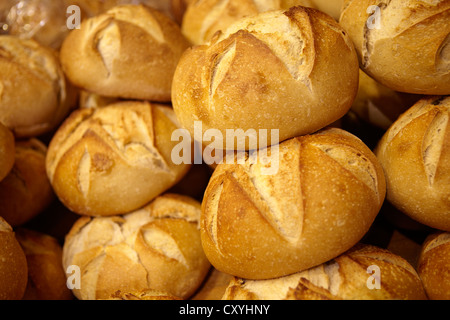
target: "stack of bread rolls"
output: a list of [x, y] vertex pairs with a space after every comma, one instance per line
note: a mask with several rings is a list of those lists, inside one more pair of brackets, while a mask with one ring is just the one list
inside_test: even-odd
[[[0, 300], [408, 300], [449, 299], [450, 233], [450, 1], [395, 0], [389, 1], [357, 0], [107, 0], [22, 1], [12, 0], [0, 3], [0, 229]], [[71, 29], [67, 19], [81, 23]]]

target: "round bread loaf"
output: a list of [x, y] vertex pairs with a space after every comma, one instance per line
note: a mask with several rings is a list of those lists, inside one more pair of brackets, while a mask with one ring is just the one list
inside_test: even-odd
[[179, 128], [173, 111], [170, 107], [141, 101], [127, 101], [113, 104], [100, 108], [85, 108], [74, 111], [54, 135], [49, 146], [46, 166], [48, 176], [55, 192], [61, 201], [73, 212], [88, 215], [110, 215], [123, 214], [138, 209], [174, 185], [188, 172], [190, 165], [182, 163], [177, 165], [172, 162], [171, 156], [172, 150], [177, 143], [171, 141], [172, 132]]
[[362, 69], [380, 83], [396, 91], [419, 94], [438, 95], [450, 94], [450, 2], [446, 0], [429, 1], [419, 0], [397, 0], [385, 1], [363, 0], [346, 0], [339, 21], [354, 43]]
[[420, 100], [408, 110], [392, 125], [379, 142], [375, 152], [384, 169], [387, 183], [387, 200], [401, 211], [422, 224], [441, 230], [450, 231], [450, 129], [449, 122], [450, 96], [428, 97]]
[[14, 164], [15, 158], [15, 139], [13, 133], [6, 127], [0, 122], [0, 181], [4, 179], [8, 174], [12, 168]]
[[426, 292], [430, 300], [450, 300], [450, 234], [447, 232], [434, 232], [427, 237], [422, 246], [418, 266], [418, 272], [424, 286]]
[[[353, 45], [343, 29], [329, 16], [317, 10], [301, 7], [294, 7], [286, 11], [270, 11], [239, 20], [225, 31], [216, 35], [210, 43], [188, 49], [180, 60], [174, 76], [172, 91], [172, 99], [173, 107], [182, 126], [191, 132], [195, 139], [198, 139], [194, 129], [197, 122], [201, 123], [202, 134], [211, 129], [217, 130], [226, 138], [228, 130], [259, 131], [260, 129], [271, 130], [279, 130], [279, 140], [283, 141], [296, 136], [314, 132], [336, 121], [349, 110], [357, 93], [359, 72], [357, 58]], [[255, 149], [279, 142], [260, 138]], [[222, 140], [218, 139], [210, 144], [217, 149], [235, 149], [225, 146]], [[245, 137], [238, 137], [238, 145], [245, 139]], [[245, 141], [245, 148], [249, 149], [249, 142]]]
[[15, 160], [14, 165], [10, 172], [0, 183], [0, 215], [13, 227], [22, 225], [34, 218], [50, 206], [55, 197], [46, 173], [45, 161], [47, 148], [41, 141], [35, 138], [31, 138], [26, 140], [17, 140], [15, 144]]
[[200, 285], [208, 272], [210, 265], [202, 249], [199, 227], [199, 221], [201, 212], [200, 203], [188, 197], [172, 194], [166, 194], [159, 197], [143, 208], [123, 216], [105, 217], [83, 217], [78, 220], [66, 237], [63, 249], [63, 265], [66, 270], [70, 266], [79, 268], [79, 287], [74, 287], [73, 291], [76, 297], [82, 300], [107, 299], [119, 290], [123, 292], [137, 292], [150, 289], [165, 292], [173, 296], [185, 299], [191, 296]]
[[4, 35], [0, 37], [0, 86], [0, 122], [13, 131], [16, 138], [34, 137], [49, 132], [58, 126], [63, 119], [70, 111], [71, 106], [68, 98], [66, 81], [57, 56], [54, 52], [33, 40], [21, 39], [17, 37]]
[[152, 8], [141, 5], [124, 5], [114, 7], [102, 14], [85, 20], [81, 23], [80, 29], [73, 29], [65, 39], [61, 49], [61, 61], [64, 71], [73, 84], [83, 89], [103, 96], [166, 102], [171, 100], [171, 88], [173, 75], [180, 56], [190, 44], [182, 35], [179, 26], [167, 16]]
[[24, 295], [23, 300], [71, 300], [74, 298], [71, 292], [66, 285], [66, 274], [62, 266], [62, 248], [56, 239], [48, 235], [28, 229], [22, 228], [16, 229], [16, 237], [24, 252], [27, 260], [28, 272], [28, 277], [27, 288]]
[[15, 234], [11, 226], [0, 216], [0, 300], [20, 300], [24, 295], [26, 289], [28, 274], [27, 261], [24, 252], [16, 238]]
[[264, 280], [248, 280], [235, 277], [230, 283], [222, 299], [227, 300], [426, 300], [427, 298], [420, 279], [416, 271], [405, 259], [385, 249], [370, 245], [358, 244], [351, 249], [334, 259], [313, 268], [304, 271], [280, 278]]
[[363, 142], [346, 131], [335, 128], [321, 131], [315, 134], [291, 139], [280, 144], [278, 149], [273, 147], [266, 152], [248, 156], [244, 162], [222, 163], [217, 166], [206, 189], [202, 205], [201, 233], [204, 250], [212, 265], [222, 272], [248, 279], [265, 279], [283, 276], [307, 269], [336, 257], [356, 244], [369, 229], [380, 209], [385, 195], [385, 183], [382, 169], [375, 156]]
[[205, 281], [199, 289], [191, 299], [192, 300], [220, 300], [224, 294], [230, 282], [233, 278], [233, 276], [221, 272], [214, 268], [211, 268], [210, 272], [207, 277]]

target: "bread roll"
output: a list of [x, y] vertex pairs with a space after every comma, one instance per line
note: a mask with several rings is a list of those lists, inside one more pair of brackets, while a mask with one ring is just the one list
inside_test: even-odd
[[183, 300], [180, 298], [164, 292], [152, 289], [145, 289], [138, 292], [123, 292], [119, 290], [111, 296], [108, 300]]
[[59, 199], [72, 211], [83, 215], [102, 216], [121, 214], [138, 209], [174, 185], [188, 172], [190, 164], [175, 165], [172, 161], [171, 156], [172, 148], [178, 143], [171, 141], [172, 132], [179, 128], [172, 109], [166, 106], [140, 101], [126, 101], [95, 109], [90, 108], [80, 109], [73, 112], [55, 134], [50, 142], [46, 165], [48, 177]]
[[[244, 164], [219, 163], [213, 174], [204, 195], [201, 224], [202, 242], [206, 254], [213, 266], [222, 272], [248, 279], [265, 279], [283, 276], [304, 270], [328, 261], [354, 246], [369, 229], [382, 205], [385, 194], [385, 183], [382, 169], [376, 158], [363, 142], [354, 136], [340, 129], [328, 129], [315, 134], [291, 139], [280, 144], [279, 149], [269, 150], [267, 156], [260, 152], [256, 157], [248, 157]], [[266, 171], [267, 166], [272, 166], [273, 171]]]
[[418, 267], [418, 272], [424, 286], [426, 292], [430, 300], [450, 300], [450, 234], [447, 232], [434, 232], [428, 236], [424, 242], [421, 249]]
[[14, 132], [16, 138], [34, 137], [48, 132], [56, 128], [68, 113], [71, 107], [67, 100], [67, 90], [66, 81], [58, 59], [54, 52], [33, 40], [20, 39], [17, 37], [4, 35], [0, 37], [0, 84], [0, 122]]
[[0, 216], [0, 300], [21, 300], [26, 290], [27, 282], [27, 277], [28, 273], [26, 257], [19, 243], [11, 226]]
[[121, 101], [121, 100], [117, 98], [101, 96], [97, 94], [89, 92], [82, 90], [80, 92], [79, 107], [82, 108], [97, 108], [106, 106], [110, 104], [116, 103]]
[[61, 62], [64, 70], [71, 82], [83, 89], [103, 96], [166, 102], [170, 101], [171, 93], [172, 77], [179, 59], [184, 50], [189, 46], [189, 42], [182, 36], [179, 26], [169, 18], [155, 9], [141, 5], [124, 5], [115, 7], [100, 15], [84, 20], [79, 29], [72, 30], [63, 43], [61, 50]]
[[450, 94], [450, 23], [450, 2], [446, 0], [429, 1], [417, 0], [395, 0], [389, 1], [357, 0], [346, 0], [343, 9], [339, 22], [347, 32], [354, 43], [359, 58], [361, 69], [382, 84], [396, 91], [418, 94], [435, 95], [445, 95]]
[[[283, 141], [293, 137], [317, 131], [342, 117], [350, 108], [358, 90], [358, 62], [353, 46], [343, 30], [331, 17], [314, 9], [299, 7], [294, 7], [286, 11], [272, 11], [242, 19], [217, 36], [208, 44], [197, 46], [187, 50], [181, 59], [174, 76], [172, 92], [173, 107], [182, 126], [187, 129], [195, 136], [194, 127], [197, 121], [202, 123], [202, 135], [210, 129], [219, 130], [223, 137], [227, 137], [227, 129], [248, 131], [269, 130], [279, 130], [279, 140]], [[217, 149], [235, 149], [218, 140], [210, 144]], [[269, 133], [268, 142], [261, 138], [255, 149], [273, 144]], [[249, 142], [245, 141], [245, 148], [249, 149]]]
[[370, 245], [358, 244], [338, 257], [316, 267], [291, 275], [275, 279], [261, 280], [250, 280], [235, 278], [231, 281], [222, 299], [227, 300], [427, 300], [420, 278], [416, 271], [405, 259], [384, 249]]
[[387, 200], [401, 211], [422, 224], [438, 229], [450, 231], [450, 175], [450, 128], [449, 124], [450, 96], [428, 97], [420, 100], [400, 117], [383, 136], [378, 145], [375, 152], [384, 169], [387, 183]]
[[20, 226], [34, 218], [48, 208], [54, 199], [54, 194], [46, 173], [45, 162], [47, 147], [39, 140], [35, 138], [24, 140], [18, 140], [15, 144], [15, 160], [13, 168], [7, 176], [0, 183], [0, 215], [13, 227]]
[[171, 194], [166, 194], [157, 198], [144, 208], [122, 216], [89, 218], [84, 216], [76, 222], [66, 238], [63, 249], [63, 265], [66, 270], [70, 266], [78, 266], [80, 270], [80, 287], [72, 289], [75, 295], [80, 300], [106, 299], [119, 290], [123, 292], [136, 292], [149, 289], [165, 292], [173, 296], [185, 299], [191, 296], [201, 284], [210, 267], [202, 249], [199, 229], [200, 203], [188, 197]]
[[55, 238], [45, 234], [24, 228], [19, 228], [16, 232], [16, 236], [26, 256], [28, 269], [28, 277], [27, 288], [24, 295], [23, 300], [71, 300], [74, 298], [71, 292], [66, 285], [66, 274], [62, 266], [62, 247]]
[[15, 159], [14, 154], [15, 156], [15, 141], [14, 136], [11, 131], [0, 122], [0, 181], [4, 179], [8, 174], [12, 168], [14, 164]]

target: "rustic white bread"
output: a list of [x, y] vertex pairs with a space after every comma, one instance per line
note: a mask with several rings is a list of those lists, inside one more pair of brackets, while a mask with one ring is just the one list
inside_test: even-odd
[[112, 295], [108, 300], [164, 300], [183, 300], [180, 298], [172, 295], [158, 290], [150, 289], [146, 289], [136, 292], [123, 292], [119, 290]]
[[82, 108], [97, 108], [109, 105], [121, 101], [121, 99], [112, 97], [107, 97], [83, 90], [81, 90], [79, 96], [79, 107]]
[[416, 102], [424, 96], [420, 95], [414, 95], [395, 91], [381, 84], [369, 76], [360, 69], [359, 86], [358, 93], [350, 110], [355, 113], [360, 119], [374, 126], [383, 130], [387, 130], [399, 116], [412, 106]]
[[6, 127], [0, 122], [0, 181], [4, 179], [12, 168], [15, 160], [14, 154], [15, 156], [15, 139], [13, 133]]
[[342, 7], [344, 4], [345, 0], [310, 0], [312, 3], [311, 7], [315, 8], [324, 12], [331, 16], [337, 21], [339, 21], [339, 18], [341, 13]]
[[[250, 280], [235, 278], [231, 281], [222, 299], [227, 300], [427, 300], [420, 278], [416, 271], [405, 259], [385, 249], [370, 245], [358, 244], [345, 253], [325, 263], [302, 272], [279, 278], [264, 280]], [[377, 275], [374, 271], [378, 272], [379, 287], [376, 287]]]
[[423, 98], [408, 110], [392, 125], [379, 142], [375, 152], [384, 169], [387, 185], [387, 200], [407, 215], [417, 221], [433, 228], [450, 231], [450, 147], [450, 128], [449, 124], [450, 106], [450, 96], [436, 96]]
[[36, 138], [15, 141], [15, 158], [14, 165], [9, 173], [0, 183], [0, 215], [13, 227], [22, 225], [34, 218], [48, 208], [55, 197], [46, 173], [45, 159], [46, 159], [47, 148], [45, 144]]
[[34, 137], [51, 131], [57, 127], [70, 110], [71, 106], [68, 100], [66, 81], [57, 56], [53, 51], [33, 40], [20, 39], [17, 37], [4, 35], [0, 37], [0, 84], [0, 122], [13, 131], [17, 138], [26, 137]]
[[61, 61], [64, 71], [71, 82], [82, 89], [105, 96], [166, 102], [170, 101], [172, 78], [180, 56], [190, 44], [182, 35], [179, 26], [167, 16], [155, 9], [142, 5], [124, 5], [114, 7], [100, 15], [84, 20], [79, 29], [73, 29], [64, 41], [61, 50]]
[[[385, 195], [385, 183], [382, 169], [375, 156], [363, 142], [348, 132], [335, 128], [321, 131], [315, 134], [294, 138], [279, 144], [279, 150], [271, 148], [266, 155], [261, 153], [253, 157], [248, 157], [243, 164], [220, 163], [215, 170], [203, 198], [201, 224], [202, 242], [206, 255], [216, 269], [222, 272], [248, 279], [265, 279], [283, 276], [307, 269], [336, 257], [356, 244], [369, 229], [380, 209]], [[264, 171], [270, 166], [275, 171]]]
[[422, 246], [417, 270], [424, 286], [426, 292], [430, 300], [450, 300], [450, 234], [447, 232], [432, 232], [425, 240]]
[[[225, 138], [227, 129], [240, 129], [246, 132], [251, 129], [279, 130], [280, 141], [319, 130], [342, 117], [350, 108], [358, 89], [359, 68], [353, 45], [343, 29], [329, 16], [317, 10], [301, 7], [294, 7], [286, 11], [270, 11], [239, 20], [222, 33], [217, 34], [210, 43], [188, 49], [180, 60], [174, 76], [172, 91], [172, 103], [181, 125], [194, 135], [194, 126], [196, 121], [201, 121], [203, 133], [210, 129], [219, 130]], [[210, 144], [216, 148], [223, 149], [227, 147], [219, 140]], [[272, 144], [269, 133], [268, 142], [259, 140], [258, 147]], [[245, 148], [249, 148], [247, 140]]]
[[[418, 94], [441, 95], [450, 94], [450, 26], [448, 22], [450, 18], [450, 2], [446, 0], [427, 1], [421, 0], [396, 0], [386, 1], [364, 0], [346, 0], [339, 21], [343, 28], [346, 29], [355, 46], [362, 69], [380, 83], [394, 90], [398, 91]], [[377, 11], [371, 10], [371, 6], [378, 6]]]
[[26, 290], [28, 274], [27, 263], [25, 255], [19, 243], [11, 226], [0, 216], [0, 300], [21, 300]]
[[25, 300], [72, 300], [74, 297], [66, 284], [66, 273], [62, 266], [62, 248], [57, 239], [46, 234], [29, 229], [19, 227], [16, 231], [16, 237], [26, 256], [28, 271], [28, 277], [27, 288], [22, 299]]
[[171, 151], [177, 143], [171, 141], [172, 132], [179, 128], [173, 111], [170, 107], [141, 101], [125, 101], [98, 108], [85, 108], [74, 111], [57, 131], [50, 142], [46, 162], [47, 174], [57, 196], [72, 212], [94, 216], [122, 214], [138, 209], [174, 185], [188, 172], [190, 165], [182, 163], [178, 165], [171, 161]]
[[81, 274], [80, 289], [73, 288], [74, 295], [81, 300], [107, 299], [119, 290], [123, 292], [137, 292], [150, 289], [165, 292], [173, 296], [185, 299], [191, 296], [201, 284], [209, 269], [210, 265], [202, 249], [199, 229], [200, 203], [188, 197], [171, 194], [166, 194], [159, 197], [143, 208], [131, 213], [121, 216], [89, 218], [84, 216], [78, 220], [66, 237], [63, 249], [63, 265], [66, 270], [69, 265], [79, 266]]

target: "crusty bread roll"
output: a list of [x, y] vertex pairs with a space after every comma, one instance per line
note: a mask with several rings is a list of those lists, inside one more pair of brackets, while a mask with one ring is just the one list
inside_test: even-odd
[[[286, 11], [270, 11], [240, 20], [215, 37], [210, 43], [188, 49], [182, 57], [175, 73], [172, 90], [172, 103], [180, 123], [195, 136], [194, 127], [196, 123], [201, 121], [203, 134], [210, 129], [218, 130], [226, 138], [228, 129], [235, 130], [279, 130], [279, 141], [319, 130], [342, 117], [349, 109], [357, 93], [359, 72], [357, 58], [352, 43], [343, 30], [331, 17], [317, 10], [301, 7], [294, 7]], [[257, 149], [273, 143], [269, 133], [267, 139], [259, 139]], [[217, 149], [228, 149], [220, 139], [210, 144]], [[246, 140], [245, 145], [249, 149], [249, 144]]]
[[13, 168], [10, 172], [0, 183], [0, 215], [13, 227], [22, 225], [34, 218], [48, 208], [55, 197], [46, 173], [45, 161], [47, 149], [46, 145], [36, 138], [15, 141], [15, 160]]
[[66, 285], [66, 274], [62, 266], [62, 247], [56, 239], [48, 235], [25, 228], [18, 228], [16, 231], [16, 237], [24, 252], [27, 260], [28, 272], [28, 277], [27, 288], [22, 299], [25, 300], [71, 300], [74, 298], [71, 292]]
[[449, 96], [423, 98], [408, 110], [392, 125], [379, 142], [375, 152], [384, 169], [387, 183], [387, 200], [407, 215], [421, 223], [433, 228], [450, 231], [450, 142], [450, 129], [449, 122], [450, 100]]
[[79, 107], [82, 108], [97, 108], [109, 105], [121, 101], [121, 99], [112, 97], [107, 97], [99, 95], [94, 93], [82, 90], [80, 91], [79, 100]]
[[59, 124], [68, 113], [71, 107], [67, 100], [67, 90], [66, 81], [57, 56], [54, 52], [33, 40], [21, 39], [17, 37], [4, 35], [0, 37], [0, 84], [0, 122], [13, 131], [17, 138], [34, 137], [51, 131]]
[[24, 252], [16, 238], [15, 234], [11, 226], [0, 216], [0, 300], [21, 300], [26, 290], [28, 273], [27, 262]]
[[124, 5], [115, 7], [100, 15], [84, 20], [79, 29], [73, 29], [65, 39], [61, 49], [61, 63], [66, 74], [73, 84], [85, 90], [105, 96], [166, 102], [170, 101], [171, 93], [172, 77], [179, 59], [184, 50], [189, 46], [189, 42], [182, 36], [179, 26], [167, 16], [152, 8], [141, 5]]
[[[358, 244], [338, 257], [320, 265], [302, 272], [279, 278], [264, 280], [250, 280], [235, 278], [231, 281], [222, 299], [227, 300], [427, 300], [420, 278], [414, 268], [403, 258], [387, 250], [374, 246], [362, 244]], [[376, 286], [379, 279], [379, 287]]]
[[429, 1], [419, 0], [393, 0], [389, 1], [359, 0], [346, 0], [339, 21], [354, 43], [362, 69], [380, 83], [396, 91], [419, 94], [438, 95], [450, 94], [450, 23], [450, 2], [446, 0]]
[[418, 268], [418, 273], [421, 279], [429, 299], [432, 300], [450, 300], [450, 234], [447, 232], [432, 232], [425, 240], [422, 246], [419, 259]]
[[[291, 139], [280, 144], [279, 149], [268, 150], [268, 156], [261, 153], [255, 157], [248, 157], [244, 164], [220, 163], [215, 170], [203, 197], [201, 222], [202, 242], [206, 254], [213, 266], [222, 272], [248, 279], [265, 279], [283, 276], [307, 269], [331, 259], [347, 250], [357, 243], [369, 229], [382, 205], [385, 194], [385, 183], [382, 169], [375, 156], [363, 142], [348, 132], [336, 128], [321, 131], [315, 134]], [[273, 171], [264, 171], [271, 165]]]
[[8, 174], [12, 168], [14, 164], [15, 158], [15, 139], [13, 133], [6, 127], [0, 122], [0, 181], [4, 179]]
[[190, 165], [182, 163], [177, 165], [172, 162], [171, 156], [172, 148], [178, 143], [171, 141], [172, 132], [178, 128], [177, 121], [171, 108], [166, 106], [140, 101], [127, 101], [113, 104], [100, 108], [90, 108], [78, 109], [71, 114], [55, 134], [49, 145], [46, 167], [48, 176], [55, 192], [61, 201], [73, 212], [88, 215], [109, 215], [122, 214], [138, 209], [174, 185], [188, 172]]
[[112, 295], [108, 300], [183, 300], [180, 298], [164, 292], [152, 289], [145, 289], [137, 292], [123, 292], [119, 290]]
[[358, 93], [352, 106], [351, 109], [360, 119], [383, 130], [387, 130], [398, 118], [398, 117], [408, 109], [423, 96], [403, 93], [395, 91], [383, 85], [376, 81], [360, 69], [359, 86]]
[[106, 299], [119, 290], [123, 292], [136, 292], [149, 289], [165, 292], [173, 296], [185, 299], [191, 296], [201, 284], [210, 267], [202, 248], [199, 229], [200, 203], [188, 197], [171, 194], [166, 194], [159, 197], [143, 208], [123, 216], [105, 217], [83, 217], [78, 220], [66, 237], [63, 249], [63, 265], [66, 270], [70, 266], [80, 267], [80, 287], [73, 289], [75, 296], [81, 300]]

